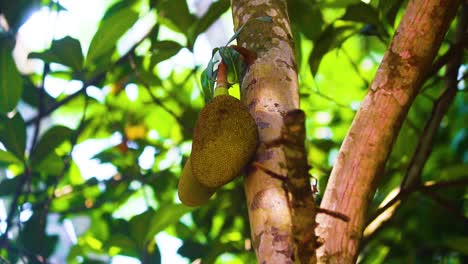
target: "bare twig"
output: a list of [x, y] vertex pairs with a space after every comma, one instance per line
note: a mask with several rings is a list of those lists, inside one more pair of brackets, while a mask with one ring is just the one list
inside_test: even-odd
[[430, 198], [437, 203], [443, 208], [449, 212], [457, 218], [462, 221], [465, 222], [465, 226], [468, 226], [468, 219], [461, 210], [455, 207], [448, 201], [432, 190], [428, 189], [423, 189], [423, 191], [422, 192]]
[[11, 203], [6, 222], [6, 227], [5, 232], [1, 235], [0, 240], [0, 248], [5, 248], [7, 244], [8, 238], [9, 229], [10, 229], [12, 225], [13, 219], [15, 217], [18, 205], [19, 199], [23, 191], [23, 188], [26, 182], [28, 181], [31, 174], [31, 170], [25, 164], [25, 170], [23, 174], [24, 175], [19, 176], [20, 178], [16, 189], [15, 194]]
[[[38, 115], [41, 116], [44, 109], [44, 96], [45, 80], [48, 73], [50, 69], [48, 63], [44, 63], [43, 72], [43, 74], [41, 84], [38, 89]], [[30, 153], [32, 154], [35, 149], [40, 129], [41, 119], [36, 119], [35, 121], [35, 125], [32, 142], [31, 144]]]
[[[23, 262], [24, 263], [37, 263], [46, 264], [45, 259], [43, 256], [35, 254], [29, 251], [28, 249], [20, 247], [17, 245], [13, 245], [7, 241], [6, 240], [4, 248], [8, 250], [8, 252], [10, 252], [16, 254]], [[5, 262], [0, 262], [3, 263], [11, 263], [7, 261]], [[26, 261], [31, 259], [31, 262]], [[6, 261], [4, 260], [2, 259], [2, 261]], [[27, 258], [22, 258], [25, 257]]]
[[355, 112], [354, 108], [353, 110], [349, 105], [346, 105], [337, 101], [333, 98], [330, 96], [323, 93], [317, 88], [318, 86], [316, 82], [315, 81], [316, 87], [316, 88], [308, 88], [313, 91], [313, 94], [322, 98], [333, 103], [334, 104], [339, 107], [342, 108]]
[[[44, 63], [43, 72], [41, 84], [38, 89], [38, 114], [41, 115], [44, 105], [44, 92], [45, 79], [50, 69], [48, 63]], [[23, 202], [19, 208], [19, 212], [23, 212], [23, 205], [28, 201], [31, 190], [31, 182], [28, 175], [28, 177], [24, 177], [25, 181], [19, 187], [23, 193], [23, 190], [26, 185], [26, 192], [24, 196]], [[34, 151], [38, 140], [41, 123], [41, 119], [36, 119], [31, 145], [29, 151], [31, 156]]]
[[[47, 215], [49, 211], [50, 205], [55, 197], [55, 191], [58, 185], [62, 179], [68, 171], [70, 167], [72, 156], [73, 149], [76, 145], [79, 136], [83, 130], [85, 125], [86, 117], [86, 113], [88, 108], [89, 102], [89, 98], [84, 90], [85, 96], [85, 104], [83, 110], [82, 116], [79, 124], [75, 132], [72, 136], [70, 140], [71, 148], [68, 154], [64, 160], [64, 167], [61, 172], [56, 178], [51, 193], [48, 198], [43, 208], [42, 213], [42, 225], [46, 226], [47, 219]], [[46, 233], [42, 233], [38, 240], [42, 247], [45, 243], [42, 243], [44, 234]]]
[[370, 83], [369, 82], [361, 73], [359, 67], [354, 61], [346, 50], [342, 46], [340, 49], [345, 55], [351, 65], [357, 76], [361, 79], [363, 83], [366, 88], [369, 87]]
[[351, 219], [349, 217], [345, 215], [338, 212], [333, 211], [323, 208], [318, 207], [317, 209], [317, 213], [321, 213], [329, 215], [336, 218], [340, 219], [345, 222], [347, 222]]
[[468, 186], [468, 181], [467, 177], [462, 179], [455, 180], [449, 181], [442, 181], [434, 183], [429, 183], [418, 185], [411, 186], [407, 188], [402, 190], [393, 198], [382, 207], [377, 210], [370, 219], [367, 224], [368, 225], [397, 202], [407, 198], [411, 194], [415, 192], [421, 191], [422, 192], [438, 190], [440, 189], [454, 187], [464, 187]]
[[[392, 207], [396, 205], [396, 206], [392, 214], [393, 215], [401, 208], [400, 204], [396, 203], [401, 202], [406, 199], [412, 194], [416, 192], [420, 192], [425, 194], [430, 193], [435, 193], [436, 190], [453, 187], [468, 187], [468, 181], [467, 177], [462, 179], [455, 180], [449, 181], [442, 181], [435, 183], [427, 183], [420, 185], [411, 186], [406, 189], [402, 190], [393, 198], [382, 207], [377, 210], [366, 224], [368, 226], [379, 217]], [[386, 217], [387, 219], [381, 222], [378, 227], [364, 237], [361, 245], [360, 246], [361, 249], [365, 247], [369, 241], [370, 241], [383, 230], [389, 226], [392, 221], [392, 217]], [[461, 212], [453, 209], [453, 206], [449, 205], [453, 213], [457, 214], [457, 218], [461, 218], [460, 217]], [[447, 202], [444, 200], [444, 204], [440, 203], [444, 208]]]
[[182, 125], [183, 122], [179, 116], [174, 112], [170, 109], [165, 106], [161, 100], [154, 95], [149, 84], [143, 80], [140, 75], [135, 63], [133, 56], [134, 55], [130, 55], [129, 58], [129, 63], [135, 74], [135, 76], [138, 80], [145, 88], [150, 96], [153, 102], [160, 107], [169, 114], [178, 122]]
[[431, 68], [426, 74], [425, 79], [429, 79], [437, 74], [438, 71], [450, 61], [455, 57], [458, 56], [459, 50], [463, 50], [463, 47], [468, 43], [468, 39], [461, 39], [460, 41], [451, 46], [449, 50], [442, 55], [437, 59], [436, 59]]

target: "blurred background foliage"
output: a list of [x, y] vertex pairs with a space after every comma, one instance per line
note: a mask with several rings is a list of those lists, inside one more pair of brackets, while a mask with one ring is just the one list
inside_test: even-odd
[[[255, 263], [241, 178], [227, 185], [206, 206], [191, 208], [181, 205], [176, 193], [178, 178], [190, 151], [194, 122], [204, 102], [199, 81], [201, 72], [210, 59], [212, 49], [224, 45], [233, 34], [229, 0], [108, 0], [104, 1], [42, 0], [0, 0], [0, 249], [1, 263], [191, 263]], [[301, 107], [307, 114], [307, 144], [312, 176], [317, 180], [320, 199], [339, 148], [404, 11], [406, 0], [347, 0], [331, 1], [288, 0], [289, 12], [295, 44], [300, 84]], [[443, 188], [434, 188], [429, 192], [414, 187], [400, 197], [400, 206], [386, 215], [387, 220], [374, 230], [367, 230], [359, 259], [359, 263], [468, 263], [468, 194], [466, 189], [468, 174], [467, 83], [466, 52], [459, 73], [458, 92], [438, 127], [430, 155], [421, 176], [421, 182], [458, 181]], [[432, 111], [433, 105], [445, 88], [444, 76], [445, 68], [442, 63], [427, 79], [404, 124], [372, 202], [369, 223], [375, 219], [379, 205], [395, 196]], [[454, 40], [455, 19], [438, 54], [441, 59], [446, 54]], [[230, 90], [238, 96], [238, 86]]]

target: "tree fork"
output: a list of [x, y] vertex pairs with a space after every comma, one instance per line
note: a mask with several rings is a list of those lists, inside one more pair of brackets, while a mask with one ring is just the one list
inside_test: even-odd
[[409, 2], [405, 13], [364, 100], [343, 143], [331, 174], [322, 202], [321, 207], [342, 213], [350, 217], [350, 222], [344, 222], [323, 214], [318, 215], [318, 235], [324, 239], [325, 243], [318, 251], [319, 263], [354, 263], [357, 257], [357, 252], [366, 220], [366, 214], [369, 203], [375, 191], [377, 182], [392, 148], [393, 143], [398, 134], [409, 108], [420, 88], [426, 73], [429, 69], [444, 36], [460, 2], [456, 0], [413, 0]]

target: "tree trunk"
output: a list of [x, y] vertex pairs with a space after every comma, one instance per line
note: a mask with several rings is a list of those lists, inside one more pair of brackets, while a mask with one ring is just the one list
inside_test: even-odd
[[411, 0], [408, 5], [404, 16], [386, 53], [367, 94], [354, 120], [341, 148], [330, 177], [321, 206], [326, 209], [342, 213], [350, 217], [351, 221], [345, 222], [327, 215], [319, 214], [317, 219], [319, 224], [317, 229], [318, 235], [326, 242], [318, 251], [319, 263], [354, 263], [357, 257], [357, 251], [364, 227], [368, 206], [374, 194], [379, 179], [396, 137], [411, 105], [438, 50], [448, 27], [456, 11], [459, 1], [453, 0]]
[[[292, 37], [287, 10], [286, 0], [267, 1], [233, 0], [232, 4], [234, 24], [236, 29], [250, 21], [238, 37], [238, 45], [257, 53], [257, 58], [247, 71], [241, 83], [241, 94], [242, 100], [248, 107], [257, 124], [259, 131], [260, 145], [254, 162], [278, 175], [289, 175], [286, 166], [285, 154], [281, 146], [266, 147], [267, 143], [280, 139], [283, 123], [283, 114], [299, 107], [298, 84]], [[293, 242], [292, 224], [291, 213], [287, 196], [281, 180], [273, 177], [263, 169], [251, 168], [245, 179], [245, 187], [253, 244], [257, 255], [258, 263], [294, 263], [295, 248]], [[263, 16], [270, 16], [273, 21], [269, 23], [254, 19]]]

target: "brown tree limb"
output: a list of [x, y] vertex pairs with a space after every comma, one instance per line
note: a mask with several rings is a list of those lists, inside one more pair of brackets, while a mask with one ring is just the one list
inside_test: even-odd
[[[462, 179], [449, 181], [442, 181], [434, 183], [430, 182], [416, 186], [412, 186], [406, 189], [402, 190], [394, 197], [390, 201], [386, 203], [376, 211], [371, 219], [366, 225], [366, 231], [364, 234], [360, 248], [361, 249], [365, 248], [366, 245], [383, 230], [390, 225], [392, 221], [392, 217], [401, 207], [402, 202], [415, 192], [420, 192], [425, 193], [430, 192], [434, 193], [436, 191], [447, 188], [456, 187], [468, 187], [468, 181], [467, 177]], [[371, 227], [371, 224], [376, 221], [378, 222], [375, 227]], [[381, 216], [384, 219], [378, 220]], [[368, 230], [370, 226], [373, 230]], [[457, 218], [461, 212], [458, 212]], [[391, 211], [388, 210], [392, 207]]]
[[459, 1], [453, 0], [444, 1], [430, 0], [426, 1], [418, 0], [411, 0], [408, 5], [404, 16], [386, 53], [368, 93], [365, 97], [341, 148], [330, 177], [322, 202], [321, 207], [342, 213], [350, 217], [350, 222], [343, 222], [326, 215], [318, 215], [319, 226], [317, 229], [318, 235], [325, 240], [324, 246], [319, 249], [319, 262], [332, 263], [354, 263], [357, 257], [357, 253], [365, 224], [367, 209], [375, 191], [377, 182], [392, 148], [393, 143], [397, 136], [411, 104], [417, 94], [435, 56], [447, 29], [456, 11]]
[[[445, 75], [447, 89], [442, 94], [434, 103], [431, 116], [426, 123], [423, 133], [420, 137], [417, 147], [407, 168], [406, 173], [403, 178], [399, 193], [390, 201], [376, 211], [367, 225], [369, 225], [387, 211], [391, 207], [395, 206], [394, 211], [396, 211], [400, 205], [399, 201], [415, 191], [423, 191], [427, 188], [432, 189], [461, 185], [462, 186], [467, 183], [466, 179], [444, 182], [439, 182], [429, 185], [422, 185], [420, 181], [422, 171], [431, 151], [434, 137], [438, 130], [441, 121], [454, 99], [457, 92], [458, 80], [458, 70], [461, 64], [463, 53], [463, 46], [458, 44], [464, 42], [467, 36], [468, 20], [468, 5], [464, 4], [461, 10], [457, 27], [454, 44], [451, 48], [452, 53], [458, 56], [452, 56], [450, 61], [448, 61], [446, 76]], [[381, 221], [372, 233], [377, 233], [382, 226], [384, 226], [390, 217], [389, 215], [386, 220]], [[369, 234], [365, 236], [370, 238], [374, 234]]]
[[446, 88], [442, 95], [436, 101], [432, 110], [431, 117], [426, 124], [424, 130], [426, 132], [421, 135], [420, 140], [409, 164], [407, 172], [402, 182], [401, 187], [406, 188], [420, 181], [420, 177], [423, 168], [431, 152], [433, 139], [437, 132], [441, 121], [456, 96], [458, 88], [458, 70], [462, 62], [463, 54], [463, 46], [460, 44], [468, 38], [468, 34], [466, 31], [468, 23], [468, 9], [466, 4], [464, 4], [458, 22], [455, 42], [452, 48], [453, 57], [448, 63], [445, 78], [446, 84]]
[[317, 209], [315, 203], [310, 182], [309, 171], [309, 166], [307, 162], [307, 153], [304, 146], [305, 138], [305, 113], [301, 110], [292, 110], [285, 114], [284, 119], [284, 124], [282, 131], [283, 148], [286, 159], [286, 166], [288, 173], [284, 186], [289, 195], [290, 203], [292, 227], [295, 249], [295, 258], [301, 263], [316, 263], [316, 250], [319, 245], [318, 239], [315, 233]]
[[[290, 175], [290, 169], [283, 144], [266, 147], [266, 143], [274, 141], [281, 137], [284, 124], [283, 115], [299, 107], [298, 80], [291, 33], [285, 0], [272, 1], [262, 0], [257, 1], [241, 0], [231, 0], [235, 30], [249, 22], [238, 37], [238, 45], [256, 53], [257, 57], [248, 68], [241, 82], [241, 99], [248, 107], [258, 126], [260, 143], [255, 159], [256, 164], [267, 169], [277, 175]], [[296, 262], [315, 263], [315, 253], [306, 260], [299, 256], [295, 242], [292, 217], [293, 213], [290, 207], [290, 201], [284, 187], [284, 179], [273, 177], [263, 169], [251, 169], [245, 179], [245, 187], [253, 244], [257, 257], [258, 263], [292, 263]], [[272, 22], [259, 21], [254, 18], [268, 16], [272, 17]], [[314, 234], [309, 229], [306, 234]]]

